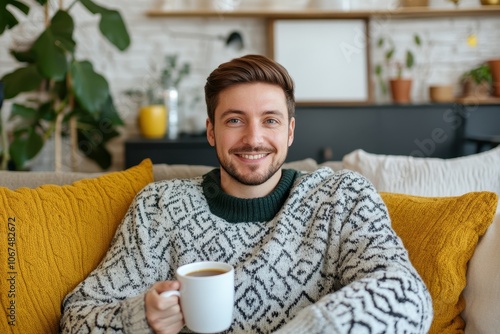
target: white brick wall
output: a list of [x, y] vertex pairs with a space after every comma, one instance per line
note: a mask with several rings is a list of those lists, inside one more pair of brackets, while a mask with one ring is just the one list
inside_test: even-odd
[[[205, 79], [209, 72], [222, 62], [247, 53], [266, 53], [266, 27], [264, 19], [252, 18], [227, 18], [223, 16], [210, 18], [150, 18], [144, 13], [158, 4], [158, 0], [112, 0], [99, 2], [105, 6], [118, 8], [124, 17], [132, 39], [132, 46], [126, 51], [121, 53], [100, 37], [95, 18], [76, 8], [79, 12], [75, 37], [78, 42], [78, 58], [92, 60], [96, 70], [104, 75], [110, 84], [117, 107], [127, 124], [121, 137], [113, 142], [112, 148], [114, 159], [113, 170], [123, 169], [123, 138], [137, 134], [136, 122], [137, 106], [122, 93], [128, 89], [142, 89], [156, 74], [166, 54], [178, 53], [182, 62], [190, 62], [193, 67], [192, 75], [183, 83], [183, 89], [201, 98], [201, 102], [185, 112], [190, 120], [198, 124], [194, 128], [198, 130], [203, 128], [205, 116], [202, 91]], [[468, 18], [398, 19], [372, 20], [370, 27], [373, 32], [370, 44], [372, 48], [372, 64], [380, 60], [382, 55], [374, 46], [379, 31], [390, 34], [398, 44], [406, 44], [415, 31], [421, 35], [425, 45], [423, 53], [417, 55], [418, 69], [417, 81], [413, 91], [414, 102], [428, 101], [427, 86], [434, 83], [446, 83], [455, 84], [458, 92], [458, 79], [461, 73], [487, 59], [500, 56], [500, 20], [496, 17], [472, 17]], [[18, 66], [9, 56], [8, 49], [20, 43], [25, 43], [38, 34], [43, 23], [41, 11], [33, 11], [28, 19], [15, 29], [0, 36], [0, 75], [10, 72]], [[245, 41], [245, 50], [238, 52], [225, 48], [223, 41], [213, 38], [219, 35], [224, 36], [234, 30], [240, 30]], [[49, 170], [53, 168], [51, 144], [44, 151], [33, 164], [34, 170]], [[471, 32], [478, 35], [478, 46], [474, 48], [467, 47], [466, 38]], [[434, 7], [445, 7], [453, 5], [445, 0], [433, 0], [430, 4]], [[92, 164], [84, 161], [81, 170], [90, 171], [99, 170]], [[476, 6], [479, 0], [464, 0], [462, 6]], [[10, 103], [5, 103], [2, 113], [4, 120], [8, 115]], [[372, 6], [387, 6], [386, 2], [372, 0]], [[210, 37], [191, 38], [185, 34], [195, 34], [200, 33]], [[376, 101], [381, 102], [387, 100], [376, 91]], [[366, 3], [352, 0], [353, 7]], [[67, 170], [70, 161], [64, 161]], [[52, 7], [56, 6], [57, 1], [52, 1]]]

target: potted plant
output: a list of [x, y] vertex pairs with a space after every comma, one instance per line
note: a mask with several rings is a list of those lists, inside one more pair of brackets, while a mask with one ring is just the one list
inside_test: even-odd
[[32, 7], [43, 6], [45, 17], [45, 27], [26, 50], [10, 50], [11, 55], [20, 63], [19, 68], [3, 76], [5, 100], [17, 97], [16, 101], [21, 101], [19, 95], [23, 93], [23, 103], [13, 103], [9, 120], [15, 122], [10, 149], [10, 156], [17, 169], [22, 169], [25, 163], [36, 156], [49, 138], [54, 138], [55, 146], [55, 170], [61, 170], [62, 151], [61, 136], [71, 136], [73, 161], [78, 150], [105, 170], [111, 166], [111, 155], [106, 146], [107, 142], [119, 134], [117, 130], [123, 123], [115, 108], [106, 78], [95, 71], [90, 61], [78, 59], [76, 54], [77, 42], [73, 37], [75, 30], [75, 24], [71, 13], [75, 6], [80, 5], [92, 14], [100, 17], [99, 28], [102, 35], [113, 45], [123, 52], [130, 44], [130, 38], [124, 22], [119, 12], [99, 5], [90, 0], [75, 1], [65, 8], [61, 0], [58, 9], [51, 15], [48, 0], [39, 0], [27, 4], [19, 0], [7, 0], [0, 8], [0, 14], [7, 19], [0, 21], [0, 34], [18, 24], [14, 11], [17, 10], [27, 15]]
[[[159, 76], [151, 79], [145, 91], [135, 89], [126, 91], [125, 94], [135, 100], [140, 105], [139, 109], [138, 122], [140, 132], [143, 137], [150, 138], [160, 138], [167, 134], [169, 139], [176, 139], [179, 128], [179, 109], [181, 102], [181, 95], [179, 92], [179, 87], [181, 83], [191, 72], [191, 64], [186, 62], [180, 64], [178, 54], [169, 54], [165, 56], [163, 66], [159, 71], [153, 68], [151, 72], [155, 73], [160, 72]], [[163, 122], [162, 126], [167, 123], [168, 127], [160, 130], [159, 122]], [[166, 122], [161, 120], [167, 116]], [[151, 131], [153, 128], [158, 130]]]
[[493, 92], [496, 97], [500, 97], [500, 58], [495, 58], [497, 59], [491, 59], [487, 62], [490, 68], [492, 79]]
[[[380, 37], [377, 42], [377, 47], [384, 50], [384, 62], [380, 63], [375, 66], [375, 73], [378, 83], [382, 90], [383, 94], [387, 94], [389, 90], [387, 86], [387, 77], [389, 79], [391, 95], [394, 102], [399, 103], [406, 103], [410, 102], [412, 79], [409, 77], [404, 77], [404, 74], [410, 70], [415, 66], [415, 58], [413, 50], [410, 48], [406, 48], [404, 59], [396, 59], [396, 46], [392, 39], [388, 37]], [[416, 34], [413, 37], [413, 42], [416, 47], [420, 47], [422, 45], [420, 35]], [[387, 73], [383, 72], [386, 67]]]
[[469, 70], [462, 74], [460, 81], [462, 85], [462, 97], [470, 97], [472, 96], [480, 98], [484, 98], [490, 96], [490, 93], [493, 80], [491, 70], [489, 64], [483, 63]]

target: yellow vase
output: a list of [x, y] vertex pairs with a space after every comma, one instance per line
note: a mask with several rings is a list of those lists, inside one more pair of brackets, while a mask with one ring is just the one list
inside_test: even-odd
[[165, 136], [167, 127], [167, 113], [166, 109], [164, 105], [149, 105], [140, 108], [138, 118], [139, 129], [142, 136], [146, 138], [161, 138]]

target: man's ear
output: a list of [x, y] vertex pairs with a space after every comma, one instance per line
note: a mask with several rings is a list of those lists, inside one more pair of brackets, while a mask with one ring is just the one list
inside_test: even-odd
[[215, 142], [214, 127], [212, 123], [208, 117], [206, 120], [206, 133], [207, 139], [210, 145], [213, 147], [215, 146]]
[[295, 123], [295, 119], [293, 116], [290, 120], [289, 124], [288, 135], [288, 146], [289, 148], [292, 144], [294, 140], [294, 135]]

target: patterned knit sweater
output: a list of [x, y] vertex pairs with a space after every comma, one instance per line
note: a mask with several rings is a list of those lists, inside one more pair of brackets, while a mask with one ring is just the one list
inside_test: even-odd
[[303, 334], [326, 333], [427, 333], [432, 319], [432, 303], [427, 289], [410, 262], [401, 241], [391, 228], [386, 207], [372, 185], [358, 174], [347, 171], [334, 173], [327, 167], [301, 176], [293, 170], [283, 170], [283, 175], [276, 189], [266, 197], [253, 199], [238, 199], [223, 193], [218, 180], [218, 169], [195, 179], [162, 181], [150, 184], [137, 195], [116, 234], [109, 251], [98, 268], [71, 293], [65, 298], [61, 323], [63, 333], [152, 333], [145, 318], [144, 297], [147, 289], [157, 281], [174, 279], [175, 268], [187, 263], [204, 260], [225, 261], [235, 266], [235, 302], [233, 323], [227, 333], [298, 333]]

